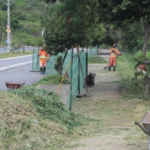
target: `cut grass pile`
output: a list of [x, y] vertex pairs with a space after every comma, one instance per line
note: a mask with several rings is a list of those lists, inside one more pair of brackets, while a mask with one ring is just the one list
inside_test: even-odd
[[104, 58], [97, 56], [92, 57], [88, 58], [88, 63], [96, 64], [97, 63], [107, 63], [107, 62]]
[[69, 132], [71, 132], [70, 128], [77, 125], [80, 125], [79, 117], [72, 112], [66, 109], [63, 103], [61, 102], [60, 97], [53, 93], [49, 93], [45, 91], [29, 87], [24, 87], [18, 90], [11, 90], [8, 92], [0, 92], [0, 132], [0, 149], [4, 150], [8, 149], [17, 150], [27, 150], [32, 149], [41, 150], [52, 149], [50, 150], [58, 149], [64, 146], [65, 142], [69, 140]]
[[63, 104], [61, 99], [57, 94], [52, 92], [48, 92], [44, 90], [33, 88], [35, 87], [30, 87], [26, 86], [26, 87], [21, 88], [17, 90], [10, 90], [11, 93], [13, 93], [19, 97], [21, 97], [25, 100], [27, 100], [33, 103], [35, 108], [39, 112], [42, 117], [46, 119], [50, 119], [56, 122], [66, 126], [69, 128], [70, 127], [75, 126], [79, 123], [76, 119], [76, 115], [67, 109], [65, 105]]
[[[62, 77], [61, 75], [49, 75], [47, 76], [46, 76], [40, 80], [35, 84], [34, 85], [34, 86], [41, 85], [57, 85], [61, 83]], [[64, 78], [63, 84], [70, 84], [70, 80], [66, 78]]]

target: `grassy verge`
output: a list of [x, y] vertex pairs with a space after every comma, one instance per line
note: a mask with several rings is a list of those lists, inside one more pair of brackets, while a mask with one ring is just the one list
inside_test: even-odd
[[143, 93], [141, 89], [135, 80], [132, 79], [136, 76], [135, 75], [136, 70], [135, 67], [136, 63], [133, 56], [130, 54], [125, 54], [121, 56], [120, 56], [117, 61], [117, 70], [121, 78], [122, 87], [124, 92], [124, 97], [127, 98], [139, 98], [143, 99], [150, 100], [149, 96]]
[[92, 57], [88, 58], [88, 63], [96, 64], [97, 63], [107, 63], [107, 62], [104, 58], [97, 56]]
[[27, 51], [25, 53], [21, 52], [17, 52], [11, 53], [13, 52], [5, 53], [1, 53], [0, 55], [0, 59], [5, 58], [15, 57], [22, 56], [29, 55], [33, 54], [33, 51], [31, 50]]
[[[92, 148], [93, 150], [99, 147], [102, 149], [109, 150], [116, 149], [120, 149], [127, 150], [136, 149], [141, 150], [146, 149], [147, 145], [148, 144], [144, 144], [147, 139], [147, 138], [140, 128], [136, 127], [134, 124], [135, 121], [140, 122], [143, 116], [150, 107], [149, 108], [149, 103], [150, 102], [137, 99], [126, 99], [128, 100], [120, 99], [105, 99], [97, 98], [93, 99], [85, 98], [87, 99], [82, 99], [82, 101], [75, 101], [74, 105], [73, 106], [74, 111], [80, 113], [89, 119], [85, 121], [84, 121], [82, 126], [77, 127], [76, 131], [77, 130], [82, 131], [82, 135], [84, 138], [76, 140], [72, 145], [72, 149], [80, 149], [85, 150], [89, 147], [93, 146]], [[117, 146], [114, 144], [117, 143]], [[117, 141], [115, 140], [118, 139]]]
[[[33, 86], [44, 85], [59, 85], [61, 83], [62, 77], [63, 76], [57, 75], [50, 75], [46, 76], [37, 82], [38, 83], [33, 84]], [[70, 84], [70, 80], [66, 78], [64, 78], [63, 84]]]

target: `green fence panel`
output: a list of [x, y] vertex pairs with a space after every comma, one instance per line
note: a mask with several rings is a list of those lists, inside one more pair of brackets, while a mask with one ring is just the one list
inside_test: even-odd
[[[81, 91], [83, 88], [84, 83], [84, 79], [86, 76], [86, 54], [83, 53], [85, 52], [80, 52], [80, 59], [83, 71], [84, 77], [83, 79], [82, 71], [80, 66], [78, 57], [77, 52], [74, 52], [73, 55], [72, 67], [72, 80], [71, 78], [71, 65], [70, 67], [68, 70], [68, 74], [71, 80], [71, 86], [72, 90], [71, 90], [68, 98], [67, 103], [70, 109], [71, 107], [71, 102], [75, 100], [77, 95], [79, 94], [79, 90]], [[72, 53], [73, 52], [69, 51], [67, 56], [65, 60], [65, 62], [63, 68], [67, 68], [67, 66], [71, 60], [72, 58]]]
[[32, 70], [40, 71], [39, 64], [38, 56], [39, 50], [33, 50], [32, 63]]
[[[62, 53], [60, 53], [56, 56], [52, 56], [54, 55], [50, 56], [50, 59], [48, 63], [47, 61], [46, 70], [46, 75], [53, 74], [58, 74], [58, 73], [54, 68], [54, 66], [56, 62], [57, 57], [60, 56], [64, 57], [64, 54]], [[40, 50], [35, 50], [33, 51], [32, 64], [32, 70], [40, 71], [40, 64], [38, 55], [39, 51]]]
[[[83, 88], [84, 84], [84, 80], [86, 76], [86, 54], [82, 53], [80, 53], [80, 59], [83, 71], [83, 75], [82, 72], [80, 65], [79, 66], [79, 71], [80, 73], [79, 76], [80, 74], [79, 79], [79, 90], [81, 91]], [[83, 77], [84, 75], [84, 79]]]
[[98, 46], [94, 46], [96, 47], [89, 48], [88, 51], [88, 57], [92, 57], [97, 55], [98, 53]]
[[[70, 66], [67, 72], [72, 84], [71, 85], [72, 90], [71, 90], [69, 95], [68, 98], [67, 102], [70, 109], [72, 101], [75, 100], [76, 97], [83, 88], [84, 84], [84, 78], [86, 77], [86, 55], [85, 53], [81, 51], [80, 54], [80, 59], [82, 67], [83, 70], [83, 74], [81, 68], [79, 64], [78, 56], [76, 51], [74, 51], [73, 54], [73, 60], [71, 65]], [[60, 56], [64, 57], [64, 53], [60, 53], [56, 56], [50, 56], [50, 59], [48, 63], [47, 64], [46, 74], [48, 75], [51, 74], [58, 74], [58, 73], [54, 68], [54, 66], [56, 62], [57, 57]], [[34, 50], [33, 54], [33, 58], [32, 69], [40, 71], [39, 65], [39, 61], [37, 56], [39, 51], [40, 50]], [[64, 74], [69, 64], [72, 59], [72, 50], [68, 50], [68, 53], [66, 57], [63, 65], [63, 69], [62, 73]], [[95, 47], [88, 49], [88, 57], [91, 57], [97, 55], [98, 48], [96, 45]], [[71, 71], [71, 66], [72, 64], [72, 69]], [[72, 74], [72, 79], [71, 76], [71, 72]], [[83, 75], [84, 74], [84, 77], [83, 79]]]

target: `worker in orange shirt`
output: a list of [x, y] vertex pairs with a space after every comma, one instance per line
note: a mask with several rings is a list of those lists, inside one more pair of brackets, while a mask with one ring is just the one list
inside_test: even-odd
[[113, 71], [117, 70], [116, 69], [116, 59], [117, 55], [122, 55], [122, 53], [117, 50], [117, 45], [115, 44], [113, 44], [113, 48], [110, 49], [110, 53], [109, 66], [109, 71], [111, 71], [111, 66], [113, 66]]
[[38, 55], [40, 59], [40, 68], [41, 74], [45, 75], [46, 69], [46, 65], [49, 60], [49, 54], [44, 50], [45, 44], [43, 47], [38, 54]]

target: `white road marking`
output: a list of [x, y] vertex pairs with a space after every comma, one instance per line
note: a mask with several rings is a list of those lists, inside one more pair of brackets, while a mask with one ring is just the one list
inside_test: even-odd
[[15, 68], [26, 65], [31, 64], [32, 64], [32, 61], [28, 61], [30, 62], [26, 62], [17, 64], [4, 67], [0, 68], [0, 72], [5, 71], [9, 69]]

